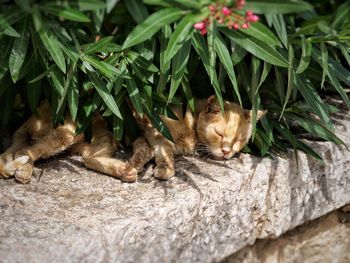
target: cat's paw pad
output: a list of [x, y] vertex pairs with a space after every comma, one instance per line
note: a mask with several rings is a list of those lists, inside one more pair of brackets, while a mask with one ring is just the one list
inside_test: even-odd
[[168, 180], [175, 175], [175, 170], [172, 168], [164, 166], [157, 166], [154, 171], [154, 176], [157, 178], [161, 180]]
[[15, 175], [17, 170], [24, 165], [28, 163], [30, 159], [29, 156], [22, 156], [15, 159], [5, 163], [1, 161], [0, 162], [0, 177], [7, 178], [11, 177]]
[[133, 167], [129, 165], [125, 165], [125, 167], [124, 168], [120, 170], [120, 179], [124, 182], [135, 182], [137, 180], [138, 174], [137, 170]]
[[20, 167], [16, 170], [15, 177], [16, 181], [23, 184], [29, 183], [33, 173], [33, 165], [29, 163], [26, 164]]

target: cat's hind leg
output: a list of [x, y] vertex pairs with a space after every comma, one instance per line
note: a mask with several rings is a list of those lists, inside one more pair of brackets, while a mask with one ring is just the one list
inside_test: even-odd
[[133, 154], [129, 160], [128, 161], [129, 164], [133, 167], [140, 173], [143, 169], [145, 164], [149, 162], [150, 160], [154, 158], [154, 151], [152, 147], [150, 147], [150, 146], [144, 137], [138, 137], [133, 143]]
[[21, 183], [27, 183], [30, 181], [33, 171], [34, 162], [41, 158], [47, 158], [66, 150], [83, 139], [83, 135], [76, 135], [75, 130], [76, 126], [72, 122], [68, 122], [54, 129], [53, 128], [49, 129], [46, 134], [35, 139], [32, 144], [19, 151], [15, 153], [15, 159], [28, 157], [28, 161], [17, 169], [15, 175], [16, 180]]
[[92, 140], [90, 144], [86, 143], [82, 143], [78, 144], [71, 149], [75, 152], [82, 155], [84, 160], [84, 165], [89, 169], [113, 176], [125, 182], [132, 182], [136, 181], [137, 177], [137, 170], [127, 163], [117, 159], [113, 158], [114, 153], [116, 148], [116, 143], [111, 132], [109, 131], [105, 122], [99, 114], [95, 114], [93, 121], [93, 135]]

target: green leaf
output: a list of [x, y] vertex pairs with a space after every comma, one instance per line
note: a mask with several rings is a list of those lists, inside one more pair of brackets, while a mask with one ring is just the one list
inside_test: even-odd
[[23, 23], [19, 23], [20, 27], [19, 31], [20, 35], [20, 37], [15, 39], [13, 43], [11, 53], [9, 59], [9, 68], [10, 72], [13, 82], [17, 81], [23, 64], [26, 56], [29, 42], [29, 32], [27, 26], [27, 17], [25, 17]]
[[230, 59], [230, 54], [228, 50], [224, 41], [220, 35], [218, 35], [215, 39], [215, 50], [229, 77], [231, 81], [234, 90], [240, 104], [242, 107], [242, 103], [240, 94], [237, 82], [236, 76], [231, 58]]
[[341, 144], [345, 145], [345, 143], [339, 138], [330, 130], [328, 128], [318, 121], [305, 114], [297, 114], [289, 113], [285, 116], [287, 116], [289, 120], [297, 123], [313, 135], [328, 141], [332, 141], [336, 144]]
[[[285, 22], [283, 15], [279, 14], [270, 14], [265, 17], [271, 22], [274, 27], [277, 34], [285, 47], [289, 46], [288, 45], [288, 39]], [[268, 41], [267, 43], [269, 43]]]
[[212, 80], [214, 77], [215, 72], [216, 74], [216, 60], [215, 43], [214, 43], [217, 33], [218, 35], [217, 28], [215, 22], [214, 22], [210, 24], [209, 27], [207, 38], [207, 43], [209, 55], [209, 61], [210, 67], [211, 69], [209, 78]]
[[350, 109], [350, 100], [346, 91], [343, 89], [338, 80], [335, 76], [334, 72], [331, 71], [327, 73], [331, 84], [340, 95], [345, 103], [346, 103], [348, 108]]
[[224, 111], [224, 106], [222, 94], [217, 77], [216, 73], [215, 68], [212, 67], [209, 60], [209, 54], [208, 47], [205, 41], [203, 36], [202, 36], [197, 33], [195, 33], [193, 38], [192, 39], [194, 48], [200, 57], [207, 72], [207, 73], [211, 79], [211, 84], [213, 85], [221, 110]]
[[329, 73], [328, 72], [328, 52], [327, 48], [324, 43], [321, 43], [321, 49], [322, 61], [322, 65], [323, 71], [322, 76], [321, 87], [325, 86], [324, 85], [324, 82], [326, 77]]
[[159, 71], [157, 67], [153, 64], [147, 60], [137, 53], [132, 51], [129, 51], [127, 55], [127, 57], [130, 62], [131, 63], [135, 63], [142, 68], [148, 71], [156, 73]]
[[288, 55], [290, 66], [288, 69], [288, 84], [284, 102], [283, 106], [279, 119], [279, 121], [282, 117], [288, 102], [290, 98], [292, 92], [295, 88], [294, 83], [294, 76], [295, 72], [293, 69], [294, 50], [292, 45], [290, 43], [288, 50]]
[[246, 4], [245, 8], [251, 10], [256, 13], [261, 14], [284, 14], [297, 13], [305, 11], [312, 10], [313, 9], [312, 5], [304, 1], [298, 1], [286, 0], [282, 1], [278, 0], [251, 0], [246, 2]]
[[345, 1], [344, 3], [339, 6], [334, 14], [334, 19], [331, 25], [335, 28], [343, 23], [344, 23], [345, 19], [349, 17], [350, 10], [350, 6], [349, 1]]
[[82, 45], [81, 48], [84, 52], [84, 53], [89, 54], [94, 53], [101, 52], [101, 49], [108, 44], [113, 40], [113, 36], [109, 36], [101, 39], [94, 43], [90, 43], [85, 45]]
[[173, 60], [172, 67], [171, 83], [170, 88], [168, 99], [169, 103], [172, 99], [176, 92], [181, 82], [185, 72], [187, 63], [189, 58], [191, 47], [191, 40], [187, 40], [183, 45], [182, 47], [175, 56]]
[[132, 79], [127, 79], [126, 82], [127, 89], [130, 99], [138, 114], [142, 117], [143, 113], [143, 111], [140, 94], [139, 90], [137, 87], [136, 82]]
[[46, 28], [42, 24], [41, 30], [38, 32], [41, 40], [54, 61], [62, 71], [64, 73], [66, 73], [66, 65], [64, 55], [61, 49], [61, 44], [53, 34]]
[[142, 1], [140, 0], [126, 0], [128, 1], [124, 1], [124, 3], [130, 14], [137, 23], [139, 24], [145, 20], [148, 16], [148, 12], [146, 7]]
[[284, 67], [288, 67], [288, 61], [273, 47], [259, 40], [247, 35], [237, 31], [231, 30], [227, 28], [219, 28], [224, 34], [235, 42], [243, 48], [257, 57], [274, 65]]
[[96, 90], [104, 102], [111, 111], [118, 117], [122, 119], [124, 119], [123, 118], [117, 105], [113, 97], [110, 92], [107, 88], [105, 84], [100, 78], [96, 72], [94, 71], [87, 70], [87, 74], [92, 82]]
[[[331, 74], [335, 76], [342, 81], [348, 85], [350, 85], [350, 71], [345, 68], [339, 63], [335, 60], [333, 58], [329, 57], [328, 60], [328, 69], [330, 73]], [[312, 55], [315, 60], [322, 66], [322, 57], [320, 51], [315, 48], [312, 51]]]
[[172, 34], [164, 54], [165, 58], [165, 62], [163, 63], [166, 63], [171, 60], [180, 49], [187, 40], [191, 37], [191, 33], [193, 30], [193, 24], [190, 18], [193, 15], [186, 15], [180, 22], [176, 27], [175, 31]]
[[[105, 1], [99, 0], [79, 0], [78, 2], [77, 0], [78, 7], [80, 11], [89, 11], [106, 8], [106, 4]], [[108, 6], [109, 2], [112, 2], [112, 0], [108, 0], [107, 3]]]
[[69, 89], [73, 88], [72, 87], [71, 84], [73, 77], [75, 73], [76, 68], [76, 64], [74, 63], [72, 64], [71, 64], [67, 73], [67, 75], [66, 79], [64, 83], [64, 87], [63, 92], [59, 101], [58, 105], [56, 109], [56, 114], [59, 114], [63, 108], [64, 102], [65, 104], [67, 94], [68, 94]]
[[16, 30], [10, 25], [6, 17], [2, 14], [0, 14], [0, 33], [13, 37], [20, 37], [20, 33], [19, 35]]
[[314, 113], [316, 113], [323, 121], [327, 127], [332, 127], [332, 122], [328, 113], [328, 111], [319, 95], [317, 93], [312, 85], [303, 75], [304, 74], [293, 74], [294, 76], [294, 84], [298, 89], [306, 101], [310, 106]]
[[70, 115], [73, 121], [75, 121], [77, 117], [79, 102], [79, 89], [77, 81], [77, 71], [76, 71], [71, 82], [71, 86], [68, 90], [67, 97], [67, 102], [70, 113]]
[[39, 8], [43, 11], [54, 15], [60, 17], [73, 21], [80, 22], [90, 22], [90, 20], [86, 15], [79, 11], [75, 9], [69, 8], [63, 8], [58, 6], [47, 4], [45, 5], [40, 5]]
[[102, 73], [108, 78], [112, 80], [114, 80], [116, 77], [121, 75], [121, 72], [115, 67], [106, 62], [102, 61], [100, 61], [89, 56], [84, 56], [83, 59], [85, 61], [92, 65], [95, 69], [97, 69]]
[[272, 46], [275, 46], [282, 47], [281, 43], [271, 30], [263, 24], [261, 23], [252, 23], [248, 29], [239, 29], [244, 33], [260, 40], [263, 42], [268, 43]]
[[159, 114], [154, 114], [152, 109], [148, 108], [147, 104], [142, 104], [144, 105], [144, 109], [147, 116], [151, 121], [154, 127], [166, 138], [171, 141], [173, 141], [173, 139], [170, 132], [164, 123], [159, 116]]
[[169, 24], [179, 19], [183, 13], [183, 11], [179, 9], [175, 8], [167, 8], [156, 12], [151, 15], [142, 23], [136, 26], [130, 33], [126, 39], [123, 45], [122, 49], [129, 48], [146, 40], [152, 37], [156, 33], [164, 26]]
[[193, 94], [192, 96], [191, 88], [189, 84], [188, 79], [184, 76], [181, 83], [182, 85], [182, 89], [185, 95], [189, 106], [193, 113], [194, 111], [195, 113], [195, 102]]
[[299, 74], [305, 71], [308, 67], [310, 63], [311, 57], [312, 48], [312, 44], [308, 41], [306, 40], [304, 36], [303, 35], [301, 39], [302, 51], [302, 56], [300, 62], [296, 71], [297, 74]]
[[0, 80], [1, 80], [7, 71], [8, 67], [8, 63], [10, 54], [12, 49], [12, 41], [5, 38], [0, 40], [0, 50], [2, 50], [2, 52], [0, 52]]
[[247, 52], [245, 49], [238, 45], [232, 40], [230, 38], [231, 50], [231, 59], [234, 67], [237, 64], [246, 56]]
[[42, 82], [38, 82], [32, 83], [28, 82], [31, 78], [35, 77], [40, 71], [39, 72], [39, 67], [37, 64], [30, 68], [29, 74], [26, 75], [26, 81], [27, 85], [26, 89], [29, 105], [31, 109], [31, 110], [34, 114], [37, 110], [38, 105], [39, 105], [42, 88], [41, 86]]
[[124, 120], [121, 119], [115, 116], [113, 116], [113, 133], [115, 140], [119, 141], [122, 140], [124, 131]]

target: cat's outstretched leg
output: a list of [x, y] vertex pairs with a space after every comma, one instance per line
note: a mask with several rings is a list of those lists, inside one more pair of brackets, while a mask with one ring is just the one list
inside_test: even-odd
[[34, 140], [33, 144], [26, 147], [15, 153], [15, 159], [28, 157], [28, 161], [17, 169], [15, 175], [16, 180], [21, 183], [27, 183], [30, 181], [33, 171], [34, 162], [41, 158], [47, 158], [54, 155], [66, 150], [74, 144], [79, 142], [83, 140], [84, 136], [82, 135], [76, 135], [75, 132], [76, 127], [73, 123], [68, 121], [68, 122], [54, 129], [53, 128], [49, 129], [45, 135], [36, 138], [36, 134], [31, 135]]
[[149, 162], [150, 160], [154, 158], [154, 151], [150, 146], [144, 137], [138, 137], [133, 143], [133, 154], [129, 160], [128, 161], [129, 164], [133, 167], [140, 173], [143, 169], [145, 164]]
[[175, 175], [174, 160], [174, 149], [173, 145], [158, 132], [155, 128], [151, 128], [145, 132], [145, 136], [151, 146], [154, 150], [154, 154], [156, 165], [154, 172], [154, 176], [159, 179], [163, 180], [167, 180]]
[[99, 114], [95, 114], [93, 120], [93, 136], [92, 140], [90, 144], [86, 143], [81, 143], [73, 146], [72, 151], [82, 155], [84, 159], [84, 164], [87, 168], [103, 173], [110, 175], [119, 179], [125, 182], [134, 182], [137, 178], [137, 170], [127, 163], [117, 159], [113, 158], [114, 152], [116, 148], [116, 143], [111, 132], [109, 131], [105, 122]]

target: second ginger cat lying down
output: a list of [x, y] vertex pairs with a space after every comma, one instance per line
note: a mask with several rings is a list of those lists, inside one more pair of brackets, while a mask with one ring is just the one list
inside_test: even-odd
[[[178, 121], [161, 115], [161, 117], [171, 134], [174, 142], [167, 140], [151, 123], [147, 117], [141, 118], [134, 112], [135, 119], [144, 135], [133, 142], [133, 156], [126, 162], [113, 158], [116, 145], [111, 132], [107, 129], [107, 125], [99, 114], [95, 114], [93, 121], [93, 136], [90, 143], [85, 142], [84, 135], [75, 133], [76, 125], [67, 115], [63, 124], [54, 129], [52, 125], [49, 104], [45, 103], [39, 107], [38, 114], [32, 116], [14, 133], [12, 145], [0, 156], [0, 177], [6, 178], [14, 176], [19, 183], [28, 183], [32, 177], [34, 162], [39, 159], [49, 157], [66, 150], [82, 155], [86, 167], [115, 177], [126, 182], [136, 181], [138, 172], [142, 171], [145, 164], [154, 157], [156, 164], [154, 171], [154, 176], [165, 181], [175, 175], [174, 155], [181, 154], [186, 155], [193, 154], [198, 146], [200, 150], [204, 150], [216, 159], [228, 159], [241, 150], [248, 142], [252, 132], [252, 114], [250, 110], [243, 109], [238, 105], [229, 101], [224, 101], [224, 112], [221, 112], [215, 97], [211, 96], [208, 100], [195, 100], [195, 115], [188, 109], [183, 118], [180, 107], [172, 109], [178, 117]], [[257, 120], [264, 116], [266, 112], [258, 110]]]

